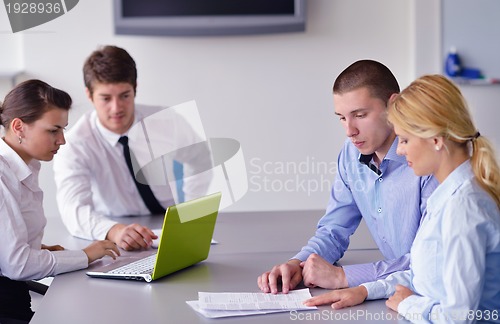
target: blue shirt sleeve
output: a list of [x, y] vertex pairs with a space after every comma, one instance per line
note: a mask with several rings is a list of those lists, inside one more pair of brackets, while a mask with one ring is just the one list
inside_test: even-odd
[[371, 300], [378, 299], [388, 298], [394, 294], [396, 285], [399, 284], [411, 288], [411, 280], [410, 270], [396, 272], [392, 274], [385, 279], [380, 280], [361, 284], [366, 288], [368, 293], [367, 300]]
[[[365, 282], [369, 282], [383, 279], [393, 273], [409, 269], [410, 263], [410, 254], [409, 252], [398, 258], [379, 261], [372, 263], [349, 265], [343, 267], [349, 286], [354, 287], [359, 285]], [[427, 200], [439, 184], [437, 180], [433, 177], [421, 177], [421, 190], [420, 209], [423, 216], [421, 217], [425, 217]]]
[[349, 265], [343, 266], [344, 271], [349, 285], [349, 287], [354, 287], [366, 282], [368, 282], [386, 278], [387, 276], [397, 272], [409, 269], [410, 261], [410, 253], [408, 253], [399, 258], [388, 260], [383, 260], [372, 263]]
[[349, 244], [349, 238], [355, 231], [359, 225], [362, 217], [351, 192], [346, 180], [347, 176], [341, 153], [339, 156], [338, 163], [337, 173], [332, 187], [329, 201], [325, 215], [319, 221], [315, 235], [308, 242], [294, 258], [303, 261], [307, 259], [310, 254], [315, 253], [321, 256], [331, 264], [339, 260], [347, 249]]

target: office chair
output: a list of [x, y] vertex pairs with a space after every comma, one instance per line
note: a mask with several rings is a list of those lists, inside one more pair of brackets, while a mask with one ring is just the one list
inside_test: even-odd
[[28, 281], [25, 283], [27, 283], [29, 290], [39, 294], [41, 295], [45, 295], [46, 291], [48, 290], [48, 286], [39, 282], [35, 281]]

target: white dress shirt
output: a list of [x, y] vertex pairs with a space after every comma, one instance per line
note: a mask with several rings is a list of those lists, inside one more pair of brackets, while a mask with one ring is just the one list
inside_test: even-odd
[[500, 322], [500, 210], [490, 195], [480, 187], [476, 181], [469, 161], [466, 161], [451, 173], [428, 199], [426, 216], [423, 220], [411, 249], [411, 265], [410, 270], [393, 274], [384, 280], [363, 284], [368, 289], [368, 299], [388, 298], [394, 293], [396, 284], [401, 284], [410, 288], [416, 293], [404, 299], [398, 306], [398, 312], [411, 322], [429, 322], [468, 323], [478, 321], [487, 321]]
[[[108, 218], [108, 216], [148, 215], [150, 212], [141, 197], [131, 176], [123, 155], [123, 147], [118, 141], [121, 136], [127, 134], [117, 134], [110, 131], [101, 124], [96, 113], [92, 111], [82, 116], [66, 135], [66, 145], [62, 146], [54, 160], [54, 170], [57, 189], [57, 201], [62, 220], [71, 234], [78, 237], [91, 240], [97, 240], [105, 239], [108, 232], [117, 222]], [[176, 143], [179, 147], [183, 147], [182, 143], [193, 143], [198, 136], [184, 119], [179, 114], [170, 114], [168, 125], [164, 125], [165, 131], [169, 132], [169, 140]], [[174, 204], [175, 189], [167, 185], [150, 185], [151, 189], [159, 202], [164, 208]], [[134, 124], [164, 108], [159, 107], [136, 105]], [[183, 190], [187, 200], [200, 196], [205, 188], [200, 188], [196, 183], [185, 181]], [[190, 168], [191, 163], [190, 158], [177, 155], [171, 156], [184, 164], [184, 177], [197, 172]], [[166, 162], [172, 164], [171, 160]]]
[[38, 184], [38, 176], [40, 168], [40, 161], [33, 160], [27, 165], [16, 152], [5, 143], [3, 139], [0, 139], [0, 212], [2, 223], [0, 227], [0, 274], [13, 280], [24, 280], [39, 279], [65, 272], [86, 268], [88, 264], [87, 255], [82, 250], [74, 251], [67, 250], [61, 251], [49, 251], [41, 248], [43, 233], [46, 222], [43, 210], [43, 194]]

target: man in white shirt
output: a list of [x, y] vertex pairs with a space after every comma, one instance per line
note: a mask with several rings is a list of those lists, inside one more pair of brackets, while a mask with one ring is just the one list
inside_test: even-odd
[[[106, 216], [144, 215], [163, 213], [165, 208], [175, 203], [174, 197], [175, 193], [167, 184], [146, 186], [158, 208], [152, 208], [141, 192], [126, 162], [123, 142], [119, 139], [127, 135], [132, 126], [162, 108], [135, 104], [137, 71], [134, 60], [124, 49], [113, 46], [105, 46], [91, 53], [85, 63], [83, 69], [86, 92], [95, 109], [83, 115], [67, 134], [67, 143], [54, 160], [54, 168], [57, 191], [57, 200], [62, 219], [71, 234], [78, 237], [91, 240], [109, 239], [125, 250], [148, 248], [157, 237], [150, 229], [139, 224], [124, 225]], [[168, 142], [174, 142], [176, 147], [183, 147], [200, 140], [187, 121], [178, 114], [172, 113], [166, 122], [165, 128], [169, 134]], [[173, 157], [185, 166], [184, 171], [185, 177], [200, 171], [191, 166], [201, 156], [196, 157], [181, 153]], [[187, 199], [202, 195], [207, 186], [185, 181], [183, 191]], [[203, 158], [210, 159], [209, 152], [202, 152]]]

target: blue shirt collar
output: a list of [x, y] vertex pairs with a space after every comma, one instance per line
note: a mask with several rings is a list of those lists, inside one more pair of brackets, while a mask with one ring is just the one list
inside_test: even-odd
[[397, 136], [396, 136], [388, 152], [384, 158], [385, 161], [385, 159], [390, 160], [403, 164], [407, 164], [407, 162], [405, 156], [397, 154], [398, 138]]
[[[404, 156], [400, 155], [397, 154], [398, 139], [397, 135], [383, 160], [389, 160], [402, 164], [407, 164], [406, 158]], [[372, 160], [373, 162], [373, 155], [374, 153], [370, 155], [364, 155], [360, 153], [358, 159], [360, 163], [368, 165]]]

